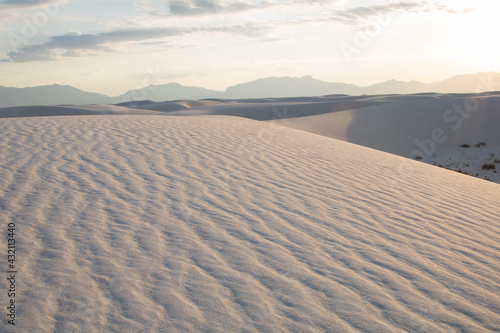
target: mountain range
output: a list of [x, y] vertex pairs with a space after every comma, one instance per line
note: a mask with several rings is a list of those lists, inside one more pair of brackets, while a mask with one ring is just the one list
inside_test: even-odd
[[208, 90], [204, 88], [184, 86], [178, 83], [171, 83], [160, 85], [152, 85], [139, 89], [131, 90], [117, 97], [112, 97], [101, 94], [88, 92], [70, 86], [52, 85], [24, 88], [0, 87], [0, 107], [39, 105], [62, 105], [69, 104], [73, 105], [94, 104], [138, 104], [145, 99], [156, 102], [187, 99], [194, 100], [210, 98], [232, 99], [278, 97], [317, 96], [336, 94], [351, 95], [398, 94], [406, 94], [430, 92], [443, 93], [470, 93], [500, 90], [500, 73], [490, 72], [455, 76], [440, 82], [424, 83], [413, 81], [408, 82], [392, 80], [363, 87], [352, 84], [327, 82], [315, 79], [311, 76], [298, 77], [270, 77], [232, 86], [223, 91]]

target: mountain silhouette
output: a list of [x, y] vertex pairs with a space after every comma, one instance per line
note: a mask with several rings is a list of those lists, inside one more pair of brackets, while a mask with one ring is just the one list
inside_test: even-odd
[[70, 104], [74, 105], [93, 104], [115, 104], [126, 105], [134, 107], [140, 105], [140, 101], [148, 100], [156, 102], [187, 99], [194, 100], [211, 98], [230, 99], [256, 98], [299, 97], [339, 94], [352, 95], [399, 94], [407, 94], [431, 92], [440, 93], [470, 93], [500, 90], [500, 73], [490, 72], [455, 76], [440, 82], [424, 83], [413, 81], [407, 82], [392, 80], [363, 87], [352, 84], [327, 82], [315, 79], [311, 76], [298, 77], [270, 77], [232, 86], [223, 91], [208, 90], [200, 87], [184, 86], [178, 83], [171, 83], [160, 85], [152, 85], [139, 89], [130, 90], [124, 94], [117, 97], [110, 97], [102, 94], [87, 92], [67, 85], [63, 86], [56, 84], [51, 85], [25, 88], [12, 88], [0, 86], [0, 107], [40, 105], [53, 105]]
[[110, 97], [102, 94], [87, 92], [70, 86], [54, 84], [52, 85], [23, 88], [13, 88], [0, 86], [0, 107], [22, 106], [45, 105], [59, 105], [68, 104], [72, 105], [95, 104], [107, 104], [111, 103], [113, 99]]

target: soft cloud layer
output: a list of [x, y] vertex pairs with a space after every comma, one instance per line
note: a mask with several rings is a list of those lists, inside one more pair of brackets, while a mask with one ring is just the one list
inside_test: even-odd
[[357, 26], [366, 24], [368, 19], [396, 14], [446, 11], [449, 13], [457, 13], [445, 5], [436, 2], [420, 1], [401, 1], [403, 2], [398, 2], [357, 7], [344, 10], [335, 11], [331, 16], [331, 20], [337, 22], [350, 25]]
[[73, 51], [66, 54], [73, 56], [75, 55], [77, 50], [94, 50], [103, 49], [106, 42], [106, 40], [103, 36], [95, 34], [83, 34], [74, 31], [65, 35], [51, 37], [50, 41], [42, 44], [28, 45], [23, 46], [17, 51], [12, 51], [7, 54], [11, 61], [18, 62], [58, 60], [59, 55], [58, 49], [59, 50]]
[[[186, 1], [166, 1], [163, 6], [151, 12], [152, 13], [157, 15], [186, 17], [191, 16], [202, 16], [207, 15], [235, 13], [255, 9], [265, 9], [277, 5], [277, 3], [269, 2], [258, 2], [232, 1], [210, 0], [188, 0]], [[142, 4], [146, 4], [143, 1]], [[164, 8], [167, 10], [162, 10]]]
[[69, 0], [0, 0], [0, 8], [4, 7], [13, 8], [23, 8], [44, 6], [46, 5], [58, 3], [56, 4], [64, 4], [68, 3]]
[[259, 4], [255, 4], [255, 5], [237, 1], [231, 2], [224, 2], [213, 0], [193, 0], [189, 1], [171, 1], [168, 3], [169, 13], [173, 15], [180, 16], [187, 16], [200, 15], [215, 14], [221, 12], [226, 12], [230, 13], [243, 11], [254, 8], [259, 7]]
[[[205, 16], [219, 14], [226, 14], [242, 12], [251, 10], [276, 8], [283, 7], [292, 7], [303, 8], [304, 6], [319, 5], [323, 6], [323, 10], [327, 10], [330, 8], [325, 6], [338, 3], [338, 0], [307, 0], [285, 1], [257, 1], [252, 2], [246, 1], [204, 0], [165, 1], [153, 4], [145, 0], [135, 4], [145, 12], [153, 15], [185, 17], [192, 16]], [[359, 21], [370, 17], [390, 14], [394, 13], [415, 12], [447, 11], [451, 14], [457, 12], [439, 2], [421, 1], [400, 1], [398, 2], [386, 3], [369, 6], [361, 6], [348, 9], [333, 9], [333, 16], [337, 21], [348, 24], [359, 23]]]
[[[223, 33], [254, 38], [263, 38], [272, 39], [272, 32], [279, 28], [309, 24], [320, 22], [343, 24], [355, 27], [366, 25], [371, 18], [410, 13], [420, 13], [442, 11], [453, 13], [457, 13], [441, 3], [425, 1], [404, 1], [343, 9], [332, 5], [337, 1], [321, 0], [308, 0], [281, 2], [263, 1], [254, 2], [242, 1], [207, 0], [172, 1], [161, 2], [169, 12], [161, 12], [157, 3], [153, 4], [144, 0], [135, 4], [137, 8], [153, 16], [173, 15], [179, 17], [210, 15], [221, 13], [237, 13], [252, 10], [283, 6], [295, 6], [300, 9], [310, 6], [322, 5], [322, 12], [317, 13], [318, 18], [306, 18], [296, 17], [279, 20], [261, 22], [257, 14], [255, 18], [248, 18], [240, 24], [211, 26], [189, 25], [178, 27], [146, 28], [137, 28], [121, 29], [98, 33], [82, 33], [74, 31], [67, 34], [50, 37], [48, 42], [37, 44], [31, 44], [20, 46], [17, 50], [9, 52], [0, 61], [24, 62], [57, 60], [63, 57], [78, 57], [96, 55], [102, 52], [112, 51], [115, 44], [130, 42], [162, 42], [166, 40], [198, 33]], [[3, 5], [31, 6], [35, 4], [46, 3], [33, 0], [0, 0]], [[57, 0], [61, 3], [65, 0]]]
[[94, 34], [84, 34], [74, 31], [64, 35], [51, 37], [49, 41], [43, 44], [27, 45], [20, 47], [18, 51], [13, 51], [8, 53], [9, 61], [18, 62], [43, 61], [57, 60], [61, 57], [68, 56], [78, 56], [95, 55], [96, 53], [87, 51], [111, 51], [113, 44], [128, 42], [137, 42], [149, 40], [159, 40], [171, 37], [179, 37], [185, 35], [201, 32], [220, 32], [249, 37], [256, 37], [265, 35], [269, 27], [249, 25], [222, 26], [210, 27], [177, 27], [146, 29], [137, 29], [119, 30]]
[[1, 2], [0, 0], [0, 5], [9, 6], [15, 6], [19, 7], [26, 6], [34, 6], [39, 4], [39, 1], [37, 0], [2, 0]]
[[163, 1], [155, 4], [145, 1], [137, 2], [136, 6], [145, 12], [152, 15], [161, 16], [188, 17], [193, 16], [203, 16], [227, 14], [238, 13], [253, 10], [262, 10], [274, 8], [296, 6], [320, 5], [324, 6], [338, 2], [338, 0], [307, 0], [285, 1], [236, 1], [214, 0], [188, 0], [180, 1], [176, 0], [170, 1]]

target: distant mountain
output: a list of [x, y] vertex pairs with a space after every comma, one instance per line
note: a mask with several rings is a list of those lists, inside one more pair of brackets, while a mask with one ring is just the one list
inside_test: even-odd
[[14, 88], [0, 87], [0, 107], [40, 105], [50, 105], [71, 104], [75, 105], [92, 104], [117, 104], [135, 107], [150, 101], [157, 102], [186, 99], [195, 100], [209, 98], [234, 99], [251, 98], [304, 97], [336, 94], [357, 95], [390, 94], [406, 94], [430, 92], [443, 93], [470, 93], [490, 91], [500, 91], [500, 73], [490, 72], [456, 76], [440, 82], [430, 83], [423, 83], [415, 81], [406, 82], [393, 80], [368, 86], [362, 87], [351, 84], [327, 82], [315, 79], [311, 75], [298, 78], [290, 77], [270, 77], [236, 85], [228, 88], [225, 92], [210, 90], [204, 88], [186, 86], [176, 83], [170, 83], [162, 85], [152, 85], [141, 89], [131, 90], [119, 97], [111, 97], [100, 94], [87, 92], [68, 86], [55, 85], [25, 88]]
[[473, 92], [471, 93], [491, 91], [500, 91], [500, 73], [490, 72], [488, 73], [479, 73], [467, 75], [459, 75], [431, 85], [435, 90], [439, 92], [462, 93]]
[[415, 81], [406, 82], [402, 81], [392, 80], [368, 86], [362, 87], [351, 84], [326, 82], [314, 79], [310, 76], [305, 76], [300, 78], [284, 77], [273, 77], [261, 79], [229, 87], [226, 91], [224, 97], [233, 99], [242, 98], [286, 97], [305, 96], [318, 96], [332, 94], [361, 95], [384, 94], [406, 94], [430, 92], [445, 93], [470, 93], [500, 90], [500, 73], [491, 72], [457, 76], [440, 82], [430, 83], [423, 83]]
[[407, 82], [392, 80], [362, 88], [364, 94], [386, 94], [390, 93], [399, 94], [405, 94], [429, 92], [446, 93], [471, 93], [491, 91], [496, 91], [500, 90], [500, 73], [490, 72], [488, 73], [480, 73], [456, 76], [442, 81], [428, 84], [415, 81]]
[[0, 107], [22, 106], [45, 105], [53, 105], [70, 104], [74, 105], [93, 104], [106, 104], [111, 103], [112, 99], [108, 96], [96, 93], [89, 93], [73, 87], [54, 84], [54, 85], [43, 86], [24, 88], [12, 88], [0, 86]]
[[315, 79], [311, 76], [305, 76], [300, 78], [284, 77], [272, 77], [260, 79], [250, 82], [236, 85], [228, 88], [225, 93], [225, 98], [235, 99], [246, 98], [286, 97], [309, 96], [316, 96], [332, 94], [337, 94], [358, 95], [363, 93], [360, 87], [351, 84], [326, 82]]
[[415, 81], [405, 82], [403, 81], [392, 80], [385, 82], [376, 84], [366, 87], [361, 88], [363, 94], [407, 94], [425, 92], [432, 92], [430, 90], [429, 84], [427, 84]]
[[156, 102], [172, 100], [179, 100], [184, 99], [195, 100], [207, 98], [216, 98], [223, 97], [224, 92], [209, 90], [203, 88], [186, 86], [176, 83], [169, 83], [162, 85], [152, 85], [139, 89], [131, 90], [124, 94], [114, 99], [113, 104], [126, 102], [130, 101], [151, 100]]

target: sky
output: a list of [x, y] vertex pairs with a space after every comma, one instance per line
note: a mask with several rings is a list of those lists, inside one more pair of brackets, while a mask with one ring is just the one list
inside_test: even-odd
[[500, 11], [500, 2], [489, 0], [462, 1], [458, 0], [425, 1], [317, 0], [192, 0], [180, 1], [158, 0], [0, 0], [0, 85], [10, 87], [24, 87], [53, 84], [70, 85], [83, 90], [115, 96], [153, 84], [162, 84], [173, 82], [222, 91], [232, 85], [272, 76], [300, 77], [310, 75], [319, 80], [350, 83], [364, 86], [393, 79], [407, 81], [436, 82], [456, 75], [495, 71], [500, 72], [500, 46], [496, 37], [497, 16]]

